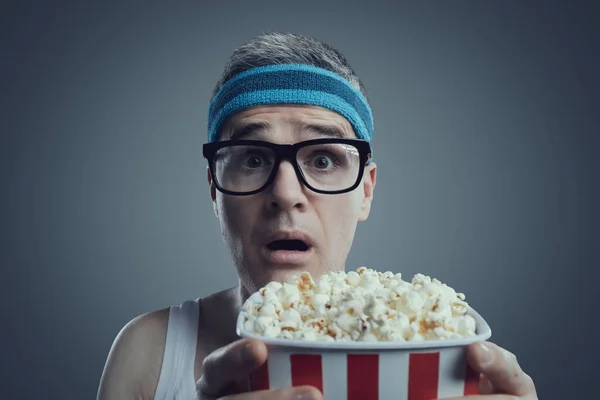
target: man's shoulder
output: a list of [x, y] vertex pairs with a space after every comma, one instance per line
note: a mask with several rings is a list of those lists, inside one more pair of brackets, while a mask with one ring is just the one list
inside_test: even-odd
[[160, 353], [161, 359], [164, 349], [170, 308], [166, 307], [139, 315], [134, 318], [125, 324], [117, 335], [115, 339], [113, 347], [117, 350], [125, 351], [134, 355], [139, 358], [144, 358], [149, 361], [147, 358]]
[[116, 336], [111, 347], [102, 376], [99, 389], [98, 399], [108, 399], [123, 396], [127, 397], [132, 396], [136, 398], [153, 398], [157, 386], [163, 359], [170, 308], [168, 307], [141, 314], [132, 319], [123, 326]]

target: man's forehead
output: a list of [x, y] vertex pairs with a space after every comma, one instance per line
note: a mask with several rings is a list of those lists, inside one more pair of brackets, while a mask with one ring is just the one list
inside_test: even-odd
[[298, 131], [306, 131], [329, 136], [355, 137], [354, 130], [348, 120], [341, 115], [330, 110], [321, 107], [309, 105], [269, 105], [249, 108], [241, 111], [231, 116], [223, 126], [222, 134], [223, 138], [227, 138], [234, 134], [241, 129], [246, 129], [250, 128], [254, 131], [269, 131], [274, 129], [282, 124], [286, 124]]
[[350, 123], [341, 115], [333, 111], [318, 106], [308, 105], [299, 105], [292, 104], [288, 105], [268, 105], [252, 107], [241, 111], [231, 116], [229, 120], [230, 123], [244, 123], [249, 121], [262, 119], [278, 121], [284, 121], [292, 123], [302, 123], [308, 119], [313, 120], [318, 120], [323, 122], [336, 123], [350, 127]]

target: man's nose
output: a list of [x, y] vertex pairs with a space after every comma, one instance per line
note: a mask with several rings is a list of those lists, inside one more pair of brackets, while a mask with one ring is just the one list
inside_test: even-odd
[[290, 210], [294, 208], [302, 210], [306, 208], [307, 200], [304, 190], [304, 186], [300, 181], [292, 164], [288, 161], [282, 161], [279, 166], [269, 194], [269, 208], [273, 209]]

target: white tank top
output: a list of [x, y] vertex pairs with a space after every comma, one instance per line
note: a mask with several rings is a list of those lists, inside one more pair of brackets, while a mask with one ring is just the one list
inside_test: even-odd
[[196, 396], [196, 384], [194, 374], [194, 369], [198, 329], [198, 324], [200, 308], [200, 299], [185, 301], [179, 305], [170, 307], [163, 361], [155, 396], [155, 400], [194, 400]]

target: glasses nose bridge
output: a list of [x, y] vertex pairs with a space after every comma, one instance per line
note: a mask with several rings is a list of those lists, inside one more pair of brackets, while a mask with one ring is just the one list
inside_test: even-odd
[[274, 180], [279, 173], [282, 165], [282, 161], [287, 160], [291, 165], [297, 178], [301, 184], [303, 183], [302, 178], [299, 174], [296, 157], [297, 151], [297, 146], [290, 144], [279, 144], [275, 146], [276, 157], [276, 161], [274, 167], [274, 171], [272, 171], [273, 177]]
[[293, 164], [294, 165], [296, 161], [296, 154], [297, 150], [296, 146], [295, 146], [291, 144], [283, 144], [277, 146], [277, 152], [280, 159], [281, 160], [286, 160]]

